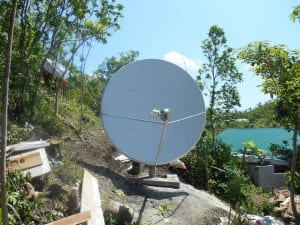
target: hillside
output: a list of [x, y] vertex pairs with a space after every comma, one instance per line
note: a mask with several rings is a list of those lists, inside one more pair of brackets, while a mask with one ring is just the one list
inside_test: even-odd
[[[37, 201], [37, 210], [41, 217], [37, 219], [44, 222], [34, 224], [42, 224], [68, 216], [74, 213], [78, 212], [78, 202], [73, 206], [68, 203], [70, 194], [74, 188], [78, 189], [78, 184], [82, 181], [83, 168], [87, 169], [97, 178], [104, 210], [110, 205], [112, 200], [116, 203], [123, 204], [130, 207], [134, 213], [133, 224], [217, 224], [221, 221], [221, 217], [227, 218], [230, 207], [215, 197], [210, 195], [204, 191], [198, 190], [182, 181], [179, 189], [150, 187], [142, 184], [138, 178], [128, 174], [127, 169], [131, 166], [130, 162], [122, 163], [113, 159], [120, 154], [113, 146], [104, 133], [99, 117], [95, 117], [93, 112], [85, 108], [84, 113], [81, 115], [80, 106], [72, 101], [68, 102], [62, 102], [59, 115], [57, 121], [53, 120], [49, 121], [48, 124], [55, 125], [53, 130], [44, 125], [35, 125], [30, 133], [26, 135], [24, 140], [49, 140], [52, 144], [47, 150], [49, 160], [52, 166], [52, 170], [50, 174], [44, 177], [42, 183], [34, 181], [32, 183], [37, 191], [49, 191], [52, 187], [58, 188], [41, 204]], [[157, 176], [164, 176], [173, 172], [169, 170], [168, 166], [159, 166]], [[148, 175], [148, 168], [142, 165], [142, 173]], [[108, 217], [108, 224], [114, 224], [114, 218]], [[217, 183], [221, 182], [222, 176], [221, 178], [215, 177]], [[13, 125], [10, 129], [17, 130]], [[200, 175], [204, 176], [202, 171]]]
[[[138, 224], [182, 224], [214, 225], [220, 223], [220, 217], [226, 217], [230, 208], [225, 204], [215, 197], [210, 195], [204, 191], [198, 190], [187, 184], [181, 183], [180, 189], [164, 188], [152, 187], [141, 184], [139, 180], [130, 175], [126, 172], [131, 163], [121, 163], [114, 160], [114, 157], [119, 154], [113, 147], [105, 135], [100, 124], [88, 125], [80, 135], [70, 135], [63, 151], [66, 155], [70, 154], [72, 159], [82, 167], [87, 168], [93, 175], [97, 177], [99, 183], [101, 199], [104, 206], [111, 200], [123, 203], [131, 207], [134, 212], [134, 221]], [[158, 171], [159, 175], [170, 173], [167, 167], [160, 167]]]

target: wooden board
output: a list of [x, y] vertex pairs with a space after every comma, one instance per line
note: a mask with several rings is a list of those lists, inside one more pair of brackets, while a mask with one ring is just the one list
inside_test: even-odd
[[[52, 170], [51, 169], [47, 156], [45, 148], [41, 148], [39, 149], [31, 150], [31, 151], [20, 154], [13, 156], [8, 157], [8, 160], [20, 159], [20, 158], [29, 156], [33, 156], [33, 159], [21, 160], [21, 166], [18, 165], [18, 168], [23, 167], [22, 172], [24, 174], [30, 173], [32, 178], [33, 177], [37, 177], [48, 173]], [[38, 156], [35, 154], [39, 154], [40, 158], [39, 159], [35, 158]], [[25, 163], [26, 161], [28, 164], [27, 166]], [[15, 165], [11, 168], [14, 169]]]
[[47, 224], [45, 225], [75, 225], [88, 221], [90, 219], [91, 215], [90, 211], [87, 211], [79, 213], [61, 219]]
[[35, 141], [31, 142], [23, 142], [16, 144], [8, 146], [7, 145], [6, 151], [9, 152], [15, 152], [31, 150], [40, 148], [44, 148], [50, 145], [51, 144], [46, 141]]
[[8, 167], [8, 171], [11, 172], [12, 172], [18, 169], [21, 170], [29, 169], [34, 167], [42, 165], [43, 163], [40, 153], [41, 152], [33, 152], [29, 153], [26, 153], [17, 155], [9, 158]]
[[41, 148], [39, 149], [33, 150], [30, 152], [40, 152], [40, 153], [42, 160], [43, 164], [42, 165], [31, 168], [24, 170], [23, 171], [24, 174], [29, 173], [31, 174], [31, 177], [37, 177], [48, 173], [52, 170], [51, 169], [46, 152], [45, 148]]
[[88, 170], [84, 169], [84, 174], [82, 187], [81, 200], [81, 212], [89, 210], [91, 211], [91, 219], [86, 223], [89, 225], [105, 225], [105, 223], [101, 205], [101, 201], [100, 196], [97, 179], [90, 173], [89, 174]]

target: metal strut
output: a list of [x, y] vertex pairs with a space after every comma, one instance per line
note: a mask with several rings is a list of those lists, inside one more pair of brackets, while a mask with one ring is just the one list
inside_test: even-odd
[[149, 176], [151, 177], [155, 177], [156, 175], [156, 169], [157, 163], [159, 160], [160, 155], [163, 147], [163, 145], [165, 141], [166, 132], [169, 124], [170, 114], [171, 110], [166, 108], [161, 110], [153, 109], [151, 113], [152, 116], [157, 115], [163, 121], [164, 125], [162, 131], [161, 137], [158, 149], [156, 156], [154, 167], [154, 171], [151, 172], [153, 172], [152, 174], [149, 170]]

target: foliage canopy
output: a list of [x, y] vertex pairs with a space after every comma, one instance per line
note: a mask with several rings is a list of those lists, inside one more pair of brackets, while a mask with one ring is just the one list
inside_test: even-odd
[[[13, 44], [12, 67], [10, 83], [10, 97], [9, 112], [10, 118], [16, 118], [20, 120], [25, 116], [33, 117], [38, 109], [37, 106], [39, 102], [38, 96], [43, 95], [44, 84], [42, 78], [42, 69], [46, 58], [50, 58], [56, 62], [60, 62], [70, 69], [74, 56], [83, 45], [92, 41], [106, 43], [108, 38], [112, 33], [120, 28], [119, 20], [122, 16], [121, 12], [123, 8], [122, 4], [118, 4], [113, 0], [98, 1], [94, 0], [81, 1], [77, 0], [68, 1], [52, 0], [48, 1], [32, 0], [25, 0], [23, 1], [18, 1], [18, 9], [16, 19], [15, 38]], [[8, 17], [10, 10], [10, 1], [0, 1], [0, 33], [4, 40], [6, 40], [9, 22]], [[0, 53], [1, 62], [4, 62], [6, 41], [0, 43], [1, 55]], [[0, 72], [3, 73], [5, 65], [0, 63]]]
[[209, 102], [207, 120], [209, 129], [212, 133], [214, 138], [216, 130], [216, 126], [222, 121], [230, 119], [229, 114], [235, 106], [240, 106], [240, 101], [237, 89], [236, 84], [242, 81], [242, 74], [238, 72], [238, 70], [235, 64], [236, 58], [235, 60], [233, 49], [227, 46], [227, 41], [223, 29], [215, 25], [210, 28], [208, 35], [208, 38], [203, 41], [201, 46], [203, 53], [206, 58], [207, 62], [203, 64], [203, 69], [199, 69], [199, 84], [202, 89], [204, 89], [204, 93], [209, 96]]

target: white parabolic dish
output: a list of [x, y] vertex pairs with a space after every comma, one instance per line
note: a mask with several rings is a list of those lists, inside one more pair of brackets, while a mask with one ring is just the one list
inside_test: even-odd
[[[105, 131], [117, 149], [130, 158], [135, 161], [151, 165], [167, 164], [171, 161], [179, 158], [188, 152], [195, 144], [199, 139], [205, 126], [205, 107], [202, 95], [197, 85], [190, 75], [178, 66], [166, 61], [154, 59], [146, 59], [132, 63], [121, 68], [110, 80], [107, 85], [102, 98], [101, 109], [102, 119]], [[164, 122], [157, 116], [151, 116], [152, 109], [169, 109], [171, 113], [161, 150], [158, 159], [157, 154], [162, 136]]]

